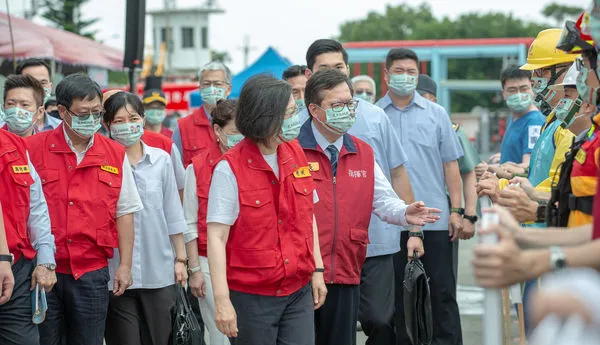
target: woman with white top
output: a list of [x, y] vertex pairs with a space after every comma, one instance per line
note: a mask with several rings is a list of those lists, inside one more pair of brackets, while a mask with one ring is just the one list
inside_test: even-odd
[[211, 345], [229, 345], [229, 339], [217, 329], [214, 317], [214, 300], [207, 255], [207, 236], [206, 215], [208, 204], [208, 196], [213, 168], [220, 160], [223, 154], [238, 143], [244, 138], [237, 130], [235, 126], [235, 114], [237, 101], [233, 100], [219, 100], [216, 107], [211, 116], [212, 124], [218, 148], [208, 149], [194, 157], [187, 169], [185, 178], [184, 209], [188, 229], [184, 236], [189, 262], [190, 288], [194, 296], [199, 298], [199, 302], [202, 318], [208, 330]]
[[272, 77], [261, 75], [248, 80], [241, 91], [235, 118], [236, 128], [246, 138], [226, 152], [214, 170], [209, 190], [207, 216], [208, 245], [207, 250], [215, 302], [215, 318], [218, 329], [235, 344], [314, 345], [314, 310], [322, 306], [327, 292], [323, 278], [323, 267], [313, 209], [313, 205], [318, 199], [305, 155], [296, 139], [300, 128], [298, 113], [290, 86], [285, 82]]
[[[185, 229], [185, 221], [176, 183], [170, 156], [162, 150], [148, 146], [140, 139], [143, 133], [144, 119], [144, 109], [140, 100], [136, 95], [126, 92], [119, 92], [106, 99], [104, 121], [110, 132], [110, 137], [126, 147], [126, 152], [144, 208], [134, 214], [134, 225], [135, 231], [132, 270], [133, 284], [121, 297], [110, 296], [105, 335], [107, 345], [119, 344], [138, 345], [165, 345], [170, 341], [172, 319], [171, 314], [176, 298], [175, 283], [184, 284], [187, 280], [185, 247], [183, 236]], [[112, 279], [119, 260], [116, 252], [114, 257], [109, 263], [109, 271]]]

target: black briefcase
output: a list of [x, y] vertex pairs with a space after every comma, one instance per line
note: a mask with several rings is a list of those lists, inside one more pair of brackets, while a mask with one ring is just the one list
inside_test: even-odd
[[421, 260], [417, 258], [415, 252], [415, 259], [409, 261], [405, 268], [403, 299], [404, 303], [404, 311], [407, 333], [413, 345], [429, 345], [432, 341], [432, 320], [431, 301], [429, 283], [429, 279], [427, 276]]
[[176, 287], [177, 292], [175, 308], [173, 314], [172, 334], [171, 345], [202, 345], [203, 341], [202, 337], [203, 333], [197, 320], [190, 306], [184, 289], [181, 285], [177, 284]]

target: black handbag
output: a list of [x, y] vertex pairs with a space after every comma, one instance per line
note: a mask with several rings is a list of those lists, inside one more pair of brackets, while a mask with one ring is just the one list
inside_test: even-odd
[[403, 296], [405, 320], [407, 333], [413, 345], [429, 345], [432, 341], [432, 327], [433, 327], [429, 281], [422, 263], [415, 252], [414, 259], [408, 262], [405, 268], [404, 284]]
[[171, 345], [203, 345], [203, 332], [190, 306], [184, 289], [181, 285], [177, 284], [176, 287], [177, 292], [175, 308], [173, 314], [172, 334]]

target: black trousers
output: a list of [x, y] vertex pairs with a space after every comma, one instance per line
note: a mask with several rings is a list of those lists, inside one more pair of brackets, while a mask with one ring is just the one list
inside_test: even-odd
[[133, 345], [167, 345], [171, 336], [172, 312], [175, 305], [175, 285], [154, 289], [129, 289], [121, 296], [115, 296], [111, 293], [109, 304], [109, 309], [106, 323], [105, 338], [107, 345], [118, 345], [122, 344]]
[[359, 285], [327, 284], [328, 291], [325, 303], [322, 307], [315, 311], [315, 323], [316, 345], [328, 345], [333, 344], [352, 345], [356, 345], [356, 325], [358, 318], [358, 314], [360, 294], [360, 289]]
[[314, 318], [312, 291], [309, 283], [296, 292], [288, 296], [277, 297], [273, 296], [263, 296], [238, 292], [231, 290], [230, 295], [231, 301], [237, 314], [238, 337], [230, 339], [231, 345], [314, 345], [315, 341]]
[[387, 345], [395, 343], [394, 322], [393, 323], [394, 309], [394, 297], [395, 291], [393, 254], [367, 258], [363, 266], [361, 276], [359, 313], [358, 317], [364, 332], [368, 338], [365, 345]]
[[57, 273], [57, 282], [52, 291], [47, 294], [48, 309], [45, 321], [39, 325], [40, 343], [46, 345], [103, 345], [103, 341], [109, 298], [108, 282], [109, 278], [108, 268], [106, 267], [98, 270], [86, 273], [76, 280], [69, 274], [63, 274]]
[[[431, 345], [462, 345], [462, 335], [458, 305], [456, 299], [456, 277], [454, 273], [454, 244], [449, 240], [448, 231], [426, 231], [424, 241], [425, 255], [422, 259], [426, 273], [430, 279], [430, 284], [433, 324], [433, 340]], [[407, 263], [406, 247], [408, 232], [402, 232], [401, 239], [401, 251], [394, 256], [396, 285], [396, 311], [395, 315], [396, 331], [396, 345], [402, 345], [411, 344], [406, 331], [404, 316], [403, 291], [404, 270]]]
[[0, 307], [0, 344], [5, 345], [40, 345], [37, 325], [33, 324], [32, 319], [32, 301], [30, 288], [31, 284], [31, 276], [33, 269], [33, 262], [24, 258], [20, 258], [12, 267], [15, 284], [11, 298], [8, 302]]

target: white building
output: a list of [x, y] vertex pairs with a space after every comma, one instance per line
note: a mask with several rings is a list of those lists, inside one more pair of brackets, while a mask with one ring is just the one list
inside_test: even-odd
[[161, 46], [164, 41], [167, 47], [165, 57], [164, 69], [167, 75], [176, 75], [195, 74], [201, 66], [209, 62], [211, 53], [209, 38], [209, 15], [217, 13], [224, 13], [223, 9], [207, 8], [176, 8], [157, 10], [147, 12], [152, 17], [153, 53], [154, 59], [156, 63], [161, 54]]

